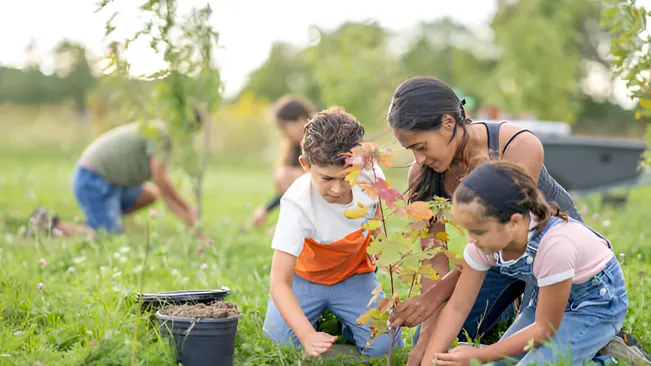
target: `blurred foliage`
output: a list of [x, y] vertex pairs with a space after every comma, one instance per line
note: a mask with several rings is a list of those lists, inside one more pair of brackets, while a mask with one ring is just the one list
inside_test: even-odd
[[[612, 57], [616, 75], [620, 76], [625, 82], [631, 98], [639, 99], [638, 108], [635, 115], [636, 119], [651, 122], [651, 33], [648, 27], [648, 22], [651, 18], [651, 9], [647, 10], [642, 5], [637, 5], [635, 0], [608, 0], [604, 2], [606, 7], [603, 13], [603, 25], [608, 28], [613, 36], [610, 45], [610, 53]], [[645, 157], [645, 163], [651, 163], [651, 154], [647, 151]], [[647, 131], [647, 139], [651, 141], [651, 127]]]
[[[356, 115], [371, 134], [386, 129], [386, 112], [393, 92], [403, 79], [418, 75], [433, 75], [443, 80], [465, 97], [473, 99], [474, 108], [468, 112], [474, 120], [488, 118], [482, 111], [489, 108], [503, 110], [502, 119], [533, 118], [570, 122], [579, 133], [639, 136], [642, 123], [634, 120], [634, 113], [614, 103], [612, 77], [614, 70], [607, 50], [611, 39], [608, 28], [602, 22], [603, 3], [592, 0], [498, 0], [496, 12], [487, 24], [472, 28], [447, 17], [420, 23], [409, 29], [398, 32], [386, 29], [376, 22], [346, 22], [333, 29], [324, 29], [314, 26], [308, 28], [309, 42], [301, 46], [280, 42], [273, 44], [266, 60], [249, 74], [246, 82], [238, 94], [210, 111], [214, 121], [212, 151], [232, 151], [243, 159], [274, 161], [266, 153], [274, 154], [278, 145], [279, 131], [269, 122], [269, 105], [283, 95], [290, 93], [306, 95], [319, 109], [339, 104]], [[64, 40], [55, 51], [57, 70], [52, 75], [41, 72], [37, 60], [22, 70], [0, 67], [0, 103], [23, 104], [67, 104], [79, 110], [83, 104], [95, 123], [105, 128], [134, 119], [136, 114], [117, 115], [126, 100], [133, 106], [165, 84], [167, 75], [148, 78], [124, 78], [129, 71], [127, 63], [112, 66], [122, 68], [120, 73], [94, 74], [89, 70], [98, 69], [81, 46]], [[170, 107], [147, 103], [147, 113], [160, 115]], [[120, 58], [125, 45], [115, 43], [109, 52]], [[177, 80], [188, 88], [193, 87], [183, 71]], [[605, 85], [591, 90], [585, 87], [596, 79]], [[215, 159], [229, 159], [216, 154]], [[208, 37], [198, 36], [196, 42]], [[158, 24], [149, 31], [159, 30]], [[115, 28], [110, 23], [107, 32]], [[113, 1], [104, 1], [109, 7]], [[196, 98], [204, 97], [198, 92]]]
[[[177, 0], [146, 0], [138, 8], [140, 17], [147, 19], [133, 35], [121, 41], [114, 41], [111, 45], [107, 70], [109, 85], [116, 84], [116, 92], [127, 119], [139, 121], [143, 126], [145, 135], [156, 137], [163, 131], [148, 122], [158, 119], [165, 121], [165, 135], [171, 137], [174, 158], [193, 182], [197, 217], [201, 217], [203, 180], [210, 154], [210, 138], [211, 116], [221, 104], [223, 87], [220, 72], [214, 61], [215, 51], [218, 46], [219, 35], [211, 24], [212, 9], [209, 5], [199, 8], [193, 7], [189, 13], [184, 15], [179, 14]], [[145, 80], [155, 80], [150, 93], [137, 91], [124, 85], [121, 81], [129, 79], [130, 62], [122, 56], [133, 43], [147, 37], [149, 49], [163, 56], [164, 68], [143, 76]], [[106, 37], [110, 36], [119, 26], [114, 22], [118, 13], [116, 10], [106, 23]], [[203, 130], [203, 154], [198, 153], [195, 140]], [[108, 11], [113, 4], [113, 0], [104, 0], [97, 11]]]

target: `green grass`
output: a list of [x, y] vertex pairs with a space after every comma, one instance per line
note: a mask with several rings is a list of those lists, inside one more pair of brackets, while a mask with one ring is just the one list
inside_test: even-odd
[[[146, 211], [129, 218], [127, 224], [130, 235], [100, 238], [96, 241], [60, 238], [22, 239], [18, 233], [36, 204], [45, 204], [54, 208], [66, 219], [82, 216], [74, 203], [69, 186], [74, 160], [73, 155], [34, 150], [31, 154], [5, 153], [0, 161], [0, 269], [0, 363], [8, 365], [80, 365], [129, 365], [135, 324], [139, 324], [135, 365], [174, 365], [174, 359], [167, 344], [160, 339], [153, 325], [140, 315], [134, 294], [139, 291], [139, 278], [145, 269], [145, 291], [159, 291], [227, 286], [232, 290], [229, 300], [237, 303], [242, 312], [237, 336], [236, 365], [295, 365], [301, 358], [301, 364], [343, 364], [338, 360], [306, 360], [297, 352], [273, 345], [261, 331], [268, 298], [269, 267], [272, 253], [268, 229], [274, 226], [276, 214], [271, 217], [267, 226], [258, 230], [243, 230], [253, 208], [268, 199], [272, 193], [271, 167], [212, 166], [205, 187], [205, 224], [216, 245], [197, 253], [198, 242], [186, 234], [181, 223], [159, 203], [155, 206], [161, 214], [151, 221], [151, 249], [146, 268], [142, 267], [145, 247], [144, 230], [147, 218]], [[610, 238], [623, 264], [630, 292], [631, 305], [625, 327], [651, 348], [650, 312], [651, 290], [646, 282], [651, 269], [651, 211], [651, 188], [641, 188], [632, 193], [630, 204], [624, 209], [600, 211], [597, 199], [579, 203], [588, 206], [587, 222]], [[395, 185], [404, 188], [405, 170], [395, 169], [388, 172]], [[396, 356], [402, 365], [407, 358], [404, 349]], [[464, 243], [456, 239], [452, 246], [459, 250]], [[410, 331], [405, 333], [407, 348], [411, 345]], [[595, 221], [590, 216], [598, 211], [601, 217]], [[374, 364], [386, 364], [386, 360], [380, 357]], [[189, 198], [189, 185], [185, 184], [183, 190]], [[39, 263], [41, 257], [48, 263], [44, 266]]]

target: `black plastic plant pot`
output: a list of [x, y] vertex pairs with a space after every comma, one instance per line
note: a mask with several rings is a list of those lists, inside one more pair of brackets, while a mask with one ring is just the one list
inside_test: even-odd
[[168, 316], [156, 311], [155, 315], [159, 320], [159, 326], [162, 335], [173, 341], [177, 356], [177, 361], [184, 366], [232, 366], [233, 362], [239, 316], [227, 318], [189, 318]]
[[225, 286], [220, 289], [188, 290], [136, 294], [136, 298], [138, 299], [142, 298], [142, 302], [141, 311], [146, 312], [151, 311], [155, 312], [161, 309], [165, 306], [172, 305], [183, 305], [185, 304], [192, 305], [200, 303], [208, 304], [217, 301], [223, 300], [229, 295], [230, 289]]

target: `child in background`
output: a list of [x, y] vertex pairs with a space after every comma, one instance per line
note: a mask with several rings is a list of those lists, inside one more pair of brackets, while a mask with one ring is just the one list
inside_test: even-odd
[[[377, 337], [366, 347], [371, 334], [369, 326], [356, 324], [356, 319], [370, 308], [377, 306], [377, 300], [369, 305], [373, 291], [379, 284], [375, 274], [376, 265], [366, 252], [372, 234], [361, 226], [378, 213], [377, 204], [358, 186], [351, 187], [345, 177], [343, 153], [348, 152], [364, 139], [364, 128], [355, 118], [339, 107], [319, 112], [305, 126], [300, 164], [307, 173], [296, 180], [281, 198], [279, 216], [272, 244], [274, 250], [270, 279], [271, 298], [269, 302], [263, 330], [275, 342], [297, 346], [301, 345], [310, 356], [320, 355], [329, 349], [337, 337], [315, 330], [315, 323], [324, 310], [330, 310], [351, 334], [359, 350], [366, 356], [380, 356], [389, 352], [391, 338], [387, 333]], [[347, 209], [356, 207], [358, 203], [371, 207], [364, 218], [350, 219], [343, 214]], [[364, 171], [359, 175], [372, 183], [376, 177], [385, 177], [377, 164], [374, 171]], [[396, 339], [396, 347], [402, 347], [402, 340], [399, 335]]]
[[[452, 296], [441, 312], [421, 364], [430, 366], [434, 360], [437, 366], [466, 365], [473, 359], [486, 363], [511, 358], [517, 359], [522, 364], [571, 361], [574, 365], [597, 357], [598, 353], [622, 328], [629, 304], [623, 273], [608, 240], [584, 224], [549, 206], [541, 192], [520, 166], [506, 161], [493, 161], [476, 167], [461, 183], [454, 193], [452, 214], [457, 222], [467, 230], [470, 241], [464, 251], [465, 266]], [[483, 348], [459, 346], [445, 353], [459, 332], [474, 302], [487, 272], [492, 267], [498, 267], [502, 273], [534, 284], [535, 293], [515, 321], [498, 342]]]
[[275, 123], [282, 133], [283, 137], [278, 165], [273, 178], [275, 187], [277, 192], [274, 196], [266, 205], [257, 207], [253, 215], [253, 224], [257, 227], [261, 226], [266, 220], [268, 215], [279, 205], [281, 197], [293, 182], [304, 173], [298, 159], [301, 153], [301, 143], [303, 135], [303, 130], [308, 119], [316, 113], [316, 108], [310, 101], [303, 97], [291, 95], [287, 95], [278, 99], [275, 103], [273, 108]]

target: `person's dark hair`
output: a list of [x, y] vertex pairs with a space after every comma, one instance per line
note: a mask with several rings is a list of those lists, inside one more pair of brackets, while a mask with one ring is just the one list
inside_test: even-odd
[[304, 97], [291, 95], [287, 95], [278, 99], [274, 105], [274, 115], [278, 123], [296, 121], [302, 118], [308, 120], [316, 111], [316, 107]]
[[[466, 126], [472, 121], [467, 118], [463, 106], [466, 100], [460, 100], [453, 89], [437, 78], [426, 76], [418, 76], [403, 81], [395, 91], [388, 112], [388, 123], [393, 128], [408, 131], [437, 131], [442, 125], [442, 118], [444, 114], [448, 114], [454, 118], [457, 126], [450, 141], [455, 138], [460, 129], [464, 137], [454, 159], [465, 165], [466, 173], [471, 169], [468, 161], [463, 155], [464, 148], [467, 142]], [[423, 163], [421, 167], [421, 174], [416, 181], [415, 185], [408, 188], [409, 201], [415, 201], [420, 200], [429, 201], [435, 196], [443, 196], [442, 175]]]
[[[547, 202], [542, 192], [536, 185], [533, 180], [522, 167], [515, 163], [503, 160], [494, 160], [484, 164], [489, 164], [509, 179], [513, 181], [513, 187], [519, 190], [520, 194], [523, 198], [517, 205], [524, 212], [531, 212], [540, 220], [535, 228], [539, 231], [543, 229], [547, 224], [551, 216], [557, 216], [567, 221], [569, 216], [565, 213], [560, 211], [559, 205], [555, 203], [551, 205]], [[509, 222], [514, 212], [507, 212], [488, 203], [475, 192], [462, 182], [455, 191], [453, 197], [453, 204], [469, 204], [475, 201], [484, 208], [482, 215], [486, 218], [492, 218], [503, 224]]]
[[[273, 115], [276, 123], [280, 126], [286, 123], [296, 122], [301, 119], [307, 120], [316, 113], [316, 107], [310, 101], [303, 97], [292, 95], [285, 95], [277, 100], [273, 106]], [[278, 164], [280, 166], [290, 166], [295, 164], [301, 152], [300, 144], [295, 144], [285, 139], [282, 143]]]
[[302, 144], [302, 155], [309, 165], [326, 166], [328, 165], [345, 166], [345, 158], [342, 154], [350, 151], [363, 140], [365, 131], [364, 127], [358, 122], [356, 118], [340, 107], [334, 107], [321, 111], [309, 120], [304, 129]]

